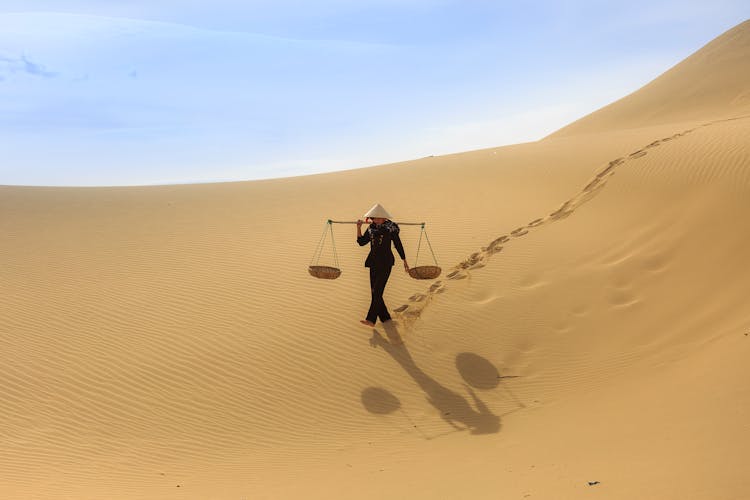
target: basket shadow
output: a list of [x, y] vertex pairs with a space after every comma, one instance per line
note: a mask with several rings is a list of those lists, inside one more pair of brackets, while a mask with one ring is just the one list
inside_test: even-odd
[[500, 432], [501, 422], [500, 416], [494, 414], [489, 408], [477, 395], [471, 387], [465, 386], [472, 400], [473, 405], [463, 396], [447, 388], [426, 373], [417, 365], [406, 346], [403, 342], [395, 324], [390, 321], [382, 324], [389, 340], [384, 339], [378, 331], [374, 329], [369, 343], [374, 347], [380, 347], [390, 355], [412, 378], [423, 391], [427, 400], [439, 413], [442, 419], [457, 431], [467, 431], [473, 434], [487, 434]]

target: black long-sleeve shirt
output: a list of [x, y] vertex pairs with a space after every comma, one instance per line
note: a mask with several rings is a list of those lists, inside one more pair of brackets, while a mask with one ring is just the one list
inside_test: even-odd
[[400, 230], [398, 225], [390, 220], [386, 220], [383, 224], [379, 224], [371, 223], [363, 235], [357, 238], [357, 241], [360, 246], [364, 246], [369, 242], [371, 246], [370, 251], [365, 262], [365, 267], [369, 267], [385, 265], [394, 266], [395, 259], [391, 250], [391, 240], [402, 260], [405, 260], [405, 252], [399, 234]]

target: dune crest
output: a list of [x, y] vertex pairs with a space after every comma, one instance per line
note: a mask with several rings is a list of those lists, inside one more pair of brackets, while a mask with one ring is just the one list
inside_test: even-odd
[[558, 130], [548, 137], [555, 138], [606, 131], [696, 120], [702, 120], [750, 114], [750, 19], [723, 34], [639, 90]]

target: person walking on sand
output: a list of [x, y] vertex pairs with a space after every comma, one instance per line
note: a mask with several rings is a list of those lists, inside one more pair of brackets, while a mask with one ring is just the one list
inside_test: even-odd
[[[384, 302], [383, 293], [395, 261], [391, 248], [392, 241], [403, 261], [405, 272], [409, 271], [403, 246], [399, 236], [399, 226], [394, 222], [390, 220], [391, 216], [380, 204], [376, 204], [364, 215], [365, 221], [360, 218], [357, 222], [357, 242], [361, 247], [370, 242], [370, 251], [365, 262], [365, 267], [370, 267], [371, 303], [366, 319], [359, 321], [366, 326], [374, 326], [378, 318], [383, 322], [389, 321], [391, 317]], [[362, 224], [369, 220], [371, 222], [367, 230], [362, 235]]]

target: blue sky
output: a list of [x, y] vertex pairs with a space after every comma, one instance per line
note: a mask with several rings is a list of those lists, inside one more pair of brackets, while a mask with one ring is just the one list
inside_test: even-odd
[[750, 17], [750, 5], [746, 0], [609, 2], [600, 0], [507, 2], [476, 0], [245, 1], [135, 0], [0, 0], [0, 178], [0, 184], [51, 185], [130, 185], [256, 179], [329, 171], [535, 140], [643, 85], [724, 31]]

